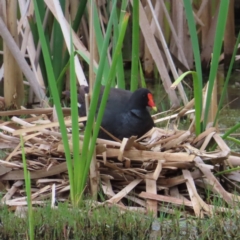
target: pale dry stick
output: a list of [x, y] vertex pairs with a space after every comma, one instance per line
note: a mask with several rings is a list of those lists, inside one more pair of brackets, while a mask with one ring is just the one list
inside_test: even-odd
[[178, 137], [172, 140], [167, 142], [167, 143], [162, 146], [167, 149], [171, 149], [175, 147], [176, 147], [181, 144], [188, 139], [191, 135], [190, 131], [187, 131], [185, 132]]
[[[92, 97], [94, 82], [95, 82], [94, 67], [94, 44], [96, 41], [96, 37], [94, 33], [94, 2], [92, 1], [90, 1], [89, 5], [89, 19], [90, 17], [89, 26], [90, 30], [89, 31], [89, 37], [90, 42], [89, 43], [90, 51], [90, 55], [89, 72], [89, 92], [90, 98]], [[88, 110], [90, 109], [86, 109], [87, 114], [88, 112]]]
[[[43, 78], [42, 73], [38, 59], [39, 59], [40, 55], [40, 44], [38, 43], [37, 49], [36, 49], [32, 32], [30, 30], [29, 34], [28, 41], [28, 45], [27, 49], [28, 53], [31, 63], [33, 70], [37, 76], [41, 86], [43, 86], [45, 89], [45, 84]], [[31, 0], [28, 12], [28, 16], [33, 16], [34, 14], [34, 4]], [[43, 23], [43, 27], [45, 30], [47, 22], [46, 24], [46, 22], [47, 16], [45, 20], [45, 17]], [[30, 29], [30, 26], [28, 21], [26, 21], [27, 26], [26, 26], [25, 30], [26, 32], [26, 28], [29, 29]], [[49, 11], [47, 9], [46, 13], [47, 15]]]
[[[43, 125], [39, 125], [31, 127], [27, 127], [29, 128], [15, 130], [13, 133], [13, 135], [19, 135], [21, 134], [30, 132], [35, 131], [40, 131], [46, 128], [58, 127], [59, 126], [59, 122], [54, 122], [47, 124]], [[65, 125], [71, 125], [71, 120], [65, 120]], [[79, 121], [86, 121], [86, 117], [81, 117], [83, 118], [79, 118]]]
[[[19, 143], [15, 148], [8, 156], [5, 161], [9, 161], [16, 153], [20, 147], [21, 145], [21, 143]], [[24, 141], [27, 141], [31, 139], [32, 138], [34, 139], [35, 137], [41, 134], [41, 132], [37, 132], [37, 133], [25, 136], [24, 139]], [[24, 136], [24, 134], [21, 135]]]
[[[149, 159], [166, 160], [166, 162], [192, 162], [194, 159], [196, 155], [194, 154], [190, 154], [182, 152], [177, 153], [159, 152], [144, 151], [144, 150], [141, 151], [132, 149], [124, 152], [124, 156], [132, 160], [130, 161], [149, 161]], [[109, 148], [107, 150], [106, 148], [107, 157], [109, 158], [118, 157], [119, 155], [120, 150], [119, 149]]]
[[[36, 50], [36, 54], [35, 57], [34, 62], [35, 68], [38, 64], [40, 55], [42, 46], [41, 45], [40, 41], [39, 40], [37, 46]], [[49, 14], [49, 9], [46, 9], [46, 10], [43, 21], [42, 26], [44, 30], [45, 30]]]
[[1, 141], [0, 145], [0, 149], [12, 149], [16, 147], [18, 143], [11, 142], [7, 141]]
[[[15, 164], [17, 163], [8, 162], [5, 160], [1, 160], [0, 158], [0, 163], [1, 165], [6, 167], [9, 168], [19, 168], [23, 167], [19, 165], [21, 163]], [[23, 177], [22, 179], [24, 179]], [[20, 180], [19, 178], [18, 180]]]
[[[175, 186], [179, 186], [177, 185], [182, 184], [186, 182], [186, 179], [184, 179], [183, 175], [179, 175], [181, 176], [178, 176], [166, 179], [160, 179], [158, 180], [158, 184], [162, 185], [161, 186], [169, 188]], [[203, 176], [202, 172], [199, 170], [197, 169], [192, 172], [191, 173], [191, 174], [194, 180], [195, 179], [202, 178]]]
[[[21, 48], [21, 52], [24, 54], [27, 49], [28, 55], [28, 57], [30, 61], [33, 71], [36, 76], [36, 77], [39, 82], [40, 86], [44, 89], [45, 89], [45, 85], [43, 79], [43, 78], [40, 67], [35, 65], [34, 61], [35, 61], [36, 52], [33, 39], [32, 33], [31, 33], [29, 24], [27, 24], [27, 25], [24, 32], [24, 34], [22, 30], [20, 30], [21, 37], [22, 35], [23, 40]], [[25, 85], [30, 83], [26, 82]]]
[[211, 210], [211, 211], [215, 213], [215, 212], [219, 212], [223, 213], [222, 212], [230, 214], [228, 213], [230, 213], [234, 215], [235, 216], [236, 214], [240, 215], [240, 211], [235, 209], [234, 207], [234, 209], [230, 208], [220, 207], [212, 205], [209, 205], [209, 207]]
[[[107, 157], [106, 152], [103, 152], [102, 154], [103, 164], [106, 165], [107, 161]], [[106, 149], [106, 144], [104, 144], [103, 145]]]
[[175, 187], [171, 187], [169, 190], [170, 196], [178, 198], [184, 201], [189, 199], [186, 198], [186, 197], [181, 194], [180, 194], [179, 190], [177, 186], [173, 186]]
[[10, 200], [10, 199], [15, 193], [19, 188], [19, 187], [23, 185], [24, 182], [20, 180], [19, 180], [12, 185], [12, 186], [2, 198], [1, 201], [1, 203], [5, 203], [6, 201]]
[[179, 43], [177, 34], [170, 17], [169, 14], [169, 13], [163, 1], [163, 0], [158, 1], [160, 2], [161, 6], [162, 7], [166, 18], [168, 22], [169, 26], [170, 27], [173, 38], [174, 39], [177, 46], [180, 54], [181, 56], [182, 61], [186, 68], [189, 69], [189, 65], [188, 64], [182, 48], [181, 49], [180, 43]]
[[[208, 189], [211, 189], [211, 191], [217, 194], [219, 194], [218, 184], [212, 185], [212, 183], [208, 180], [210, 179], [204, 178], [203, 181], [204, 184], [202, 184], [198, 182], [198, 185], [202, 187], [204, 186], [204, 187], [208, 186]], [[235, 206], [235, 202], [238, 203], [240, 202], [240, 197], [238, 195], [230, 193], [226, 191], [226, 192], [230, 198], [231, 198], [233, 202], [233, 206]], [[229, 176], [228, 178], [224, 177], [225, 182], [226, 181], [230, 181], [231, 183]], [[239, 189], [239, 186], [238, 185], [234, 184], [234, 186], [236, 185], [236, 188]], [[233, 180], [235, 181], [234, 178]], [[204, 165], [203, 163], [202, 165]], [[221, 194], [220, 195], [221, 197]]]
[[[201, 20], [195, 13], [193, 10], [193, 12], [194, 18], [196, 22], [197, 23], [201, 26], [202, 26], [203, 28], [204, 24]], [[182, 5], [183, 4], [182, 1], [177, 1]], [[207, 0], [207, 1], [208, 1], [209, 0]]]
[[11, 120], [16, 123], [22, 125], [20, 126], [28, 127], [32, 127], [36, 125], [27, 122], [20, 118], [14, 117], [12, 117]]
[[56, 185], [55, 182], [52, 186], [52, 190], [51, 193], [52, 191], [51, 198], [51, 208], [54, 208], [55, 207], [56, 197]]
[[234, 201], [232, 197], [222, 186], [217, 179], [213, 174], [207, 165], [208, 164], [204, 164], [204, 163], [200, 157], [196, 157], [194, 160], [196, 164], [196, 165], [201, 171], [205, 176], [205, 180], [211, 185], [215, 192], [216, 191], [229, 205], [233, 206], [234, 205]]
[[226, 143], [219, 134], [217, 134], [217, 133], [213, 135], [213, 137], [221, 150], [224, 151], [228, 152], [225, 154], [230, 154], [231, 150]]
[[195, 115], [191, 115], [194, 117], [192, 117], [192, 121], [191, 124], [190, 124], [188, 129], [191, 133], [194, 132], [195, 128]]
[[[62, 188], [59, 192], [60, 193], [68, 191], [69, 193], [70, 189], [70, 185], [67, 186]], [[67, 171], [67, 170], [66, 169], [66, 171]]]
[[[30, 30], [30, 28], [26, 29], [28, 25], [27, 16], [27, 12], [29, 7], [30, 1], [28, 0], [27, 2], [20, 0], [18, 0], [19, 7], [21, 15], [21, 17], [19, 21], [18, 20], [17, 29], [18, 33], [21, 33], [23, 38], [22, 40], [21, 49], [22, 54], [24, 54], [26, 52], [28, 37]], [[22, 28], [26, 30], [24, 32], [23, 34]]]
[[[157, 28], [161, 43], [162, 43], [163, 49], [168, 61], [168, 63], [170, 67], [172, 73], [175, 79], [179, 77], [178, 72], [177, 74], [176, 68], [173, 61], [166, 42], [162, 31], [160, 26], [153, 8], [152, 3], [150, 0], [147, 0], [154, 20]], [[185, 92], [181, 83], [178, 84], [178, 89], [185, 106], [188, 102], [188, 100]]]
[[[11, 206], [15, 206], [13, 207], [18, 206], [25, 206], [29, 203], [27, 201], [17, 202], [12, 202], [12, 200], [8, 200], [7, 202], [6, 200], [6, 205]], [[32, 205], [46, 205], [46, 201], [32, 201]]]
[[12, 133], [15, 131], [13, 128], [7, 126], [1, 125], [0, 124], [0, 129], [7, 132]]
[[20, 28], [23, 26], [25, 29], [26, 25], [26, 16], [29, 8], [30, 2], [30, 0], [18, 0], [19, 9], [21, 14], [21, 17], [18, 23], [18, 32], [20, 32]]
[[128, 138], [123, 138], [120, 149], [118, 150], [120, 150], [119, 153], [118, 160], [122, 162], [124, 160], [123, 156], [127, 142], [128, 142]]
[[[157, 194], [157, 185], [156, 180], [152, 179], [149, 179], [152, 177], [152, 173], [148, 173], [147, 175], [146, 173], [146, 181], [145, 179], [146, 185], [146, 192], [148, 193]], [[146, 205], [147, 211], [148, 213], [152, 213], [154, 217], [157, 217], [158, 207], [158, 202], [156, 200], [148, 199], [146, 201]]]
[[189, 171], [187, 170], [182, 170], [184, 178], [188, 181], [186, 183], [190, 198], [192, 202], [194, 211], [197, 217], [201, 217], [202, 218], [204, 217], [202, 209], [203, 211], [203, 209], [209, 214], [211, 214], [210, 210], [208, 206], [201, 198], [197, 192], [193, 179]]
[[[200, 18], [202, 13], [205, 9], [205, 8], [207, 5], [209, 1], [210, 0], [202, 0], [202, 2], [198, 11], [196, 15], [199, 19]], [[204, 27], [204, 24], [203, 25]]]
[[139, 197], [148, 199], [157, 200], [157, 201], [170, 203], [181, 206], [186, 206], [193, 207], [192, 202], [188, 200], [179, 199], [174, 197], [161, 195], [159, 194], [154, 194], [145, 192], [141, 192], [139, 195]]
[[[167, 131], [160, 133], [160, 134], [165, 137], [164, 138], [160, 137], [160, 139], [156, 141], [151, 142], [148, 144], [147, 142], [147, 146], [150, 150], [150, 148], [155, 147], [158, 145], [159, 145], [159, 146], [168, 142], [171, 141], [171, 140], [176, 138], [184, 133], [183, 131], [179, 131], [178, 133], [174, 133], [176, 132], [172, 130], [167, 130]], [[151, 135], [153, 135], [152, 132]]]
[[2, 37], [7, 46], [10, 50], [15, 59], [31, 86], [35, 94], [45, 107], [49, 105], [45, 102], [48, 101], [44, 92], [38, 82], [35, 75], [34, 74], [31, 70], [20, 50], [11, 35], [1, 17], [0, 19], [0, 34]]
[[84, 16], [82, 16], [81, 24], [83, 29], [83, 34], [82, 34], [86, 40], [86, 42], [89, 42], [88, 25]]
[[25, 81], [23, 81], [23, 84], [27, 86], [30, 86], [29, 82]]
[[197, 15], [193, 10], [193, 12], [194, 18], [197, 24], [198, 24], [202, 27], [204, 27], [204, 23], [202, 21]]
[[[51, 176], [59, 174], [63, 172], [67, 172], [67, 167], [66, 162], [64, 162], [62, 163], [57, 165], [52, 168], [48, 171], [46, 171], [46, 169], [37, 170], [31, 173], [31, 179], [37, 179]], [[1, 176], [0, 177], [1, 180], [24, 180], [24, 174], [23, 170], [14, 170], [16, 171], [11, 171]], [[20, 166], [15, 164], [9, 163], [8, 163], [9, 167], [15, 167], [19, 168]], [[5, 163], [7, 163], [6, 161], [0, 160], [0, 164], [1, 163], [4, 165], [8, 165]]]
[[119, 192], [114, 196], [110, 199], [106, 201], [109, 203], [117, 203], [123, 198], [133, 189], [143, 180], [141, 179], [135, 179]]
[[[104, 26], [103, 18], [99, 7], [98, 9], [98, 13], [101, 26], [103, 35], [104, 39], [105, 38], [106, 32]], [[112, 61], [110, 53], [110, 46], [109, 46], [107, 51], [108, 61], [111, 66]], [[104, 6], [103, 7], [104, 11], [105, 10], [104, 12], [106, 13], [106, 10]]]
[[72, 24], [75, 18], [76, 13], [78, 9], [77, 9], [76, 5], [79, 6], [79, 1], [77, 0], [66, 0], [65, 3], [65, 9], [63, 10], [65, 18], [72, 22]]
[[[184, 8], [182, 4], [181, 5], [181, 1], [175, 1], [175, 5], [177, 10], [177, 13], [175, 19], [176, 17], [176, 23], [175, 21], [177, 31], [178, 33], [178, 39], [181, 47], [184, 47], [185, 43], [184, 45], [184, 40], [187, 40], [185, 39], [184, 38], [184, 25], [183, 27], [184, 21]], [[180, 57], [179, 51], [177, 51], [176, 56], [180, 59], [178, 60], [183, 60]]]
[[[47, 119], [45, 120], [40, 119], [37, 119], [30, 122], [33, 124], [40, 124], [41, 125], [50, 123], [53, 122]], [[35, 115], [32, 116], [35, 117]]]
[[203, 122], [205, 110], [206, 108], [206, 104], [207, 94], [208, 90], [209, 82], [207, 82], [202, 91], [202, 112], [201, 119]]
[[19, 138], [10, 136], [8, 135], [6, 135], [1, 132], [0, 133], [0, 138], [5, 139], [3, 140], [11, 141], [13, 143], [19, 143]]
[[136, 197], [137, 196], [127, 196], [125, 197], [133, 202], [137, 203], [137, 204], [146, 208], [146, 202], [141, 199]]
[[[140, 25], [145, 41], [154, 60], [156, 64], [159, 73], [160, 73], [164, 88], [168, 95], [173, 106], [174, 107], [179, 106], [180, 103], [175, 91], [171, 91], [170, 87], [172, 83], [170, 78], [165, 64], [160, 51], [157, 45], [156, 41], [152, 32], [145, 12], [141, 2], [139, 0], [139, 15]], [[131, 0], [131, 4], [133, 5], [133, 0]]]
[[[19, 30], [18, 34], [19, 32], [22, 36], [21, 52], [23, 54], [25, 54], [28, 44], [28, 39], [30, 31], [30, 27], [26, 27], [24, 33], [21, 28], [20, 29], [18, 25]], [[28, 55], [25, 57], [29, 57]]]
[[[44, 186], [43, 188], [32, 194], [31, 199], [34, 199], [39, 196], [39, 195], [44, 193], [50, 190], [51, 189], [50, 185], [46, 185], [48, 186]], [[17, 198], [10, 200], [12, 203], [16, 203], [16, 205], [18, 201], [21, 201], [26, 199], [28, 197], [21, 197]]]
[[[21, 110], [25, 110], [27, 109], [23, 106], [21, 106], [20, 108]], [[34, 114], [30, 114], [31, 117], [36, 117], [38, 116]]]
[[[3, 79], [4, 73], [4, 65], [2, 65], [0, 69], [0, 83]], [[1, 53], [2, 55], [2, 52]]]
[[153, 119], [154, 118], [158, 116], [166, 114], [172, 112], [172, 110], [167, 110], [165, 111], [156, 113], [156, 114], [151, 115]]
[[[39, 191], [38, 195], [37, 195], [33, 197], [37, 200], [41, 200], [50, 199], [52, 195], [51, 186], [52, 185], [49, 185], [49, 189], [43, 189], [46, 187], [41, 188]], [[57, 184], [55, 183], [56, 186], [55, 189], [56, 192], [59, 193], [59, 191], [63, 189], [66, 184], [62, 184], [56, 185]], [[60, 198], [59, 200], [61, 201]], [[63, 199], [66, 200], [68, 199]], [[36, 194], [35, 192], [34, 194]]]
[[[94, 46], [96, 41], [96, 37], [94, 33], [94, 2], [90, 0], [90, 31], [89, 35], [90, 39], [90, 70], [89, 68], [90, 74], [90, 81], [89, 83], [90, 87], [89, 91], [90, 97], [92, 96], [94, 83], [95, 79], [94, 68], [94, 51], [95, 47]], [[96, 149], [95, 147], [94, 153], [91, 160], [89, 172], [90, 176], [90, 181], [91, 193], [94, 200], [98, 199], [97, 198], [98, 189], [99, 181], [99, 171], [97, 170], [98, 162], [97, 164], [96, 153]], [[88, 117], [89, 107], [89, 101], [88, 94], [85, 93], [85, 101], [86, 113]]]
[[[67, 25], [67, 23], [62, 11], [60, 4], [58, 0], [53, 0], [47, 1], [45, 0], [45, 2], [49, 8], [49, 4], [51, 4], [51, 2], [54, 9], [62, 31], [65, 41], [69, 54], [71, 52], [70, 39], [70, 30]], [[80, 85], [88, 85], [87, 81], [80, 63], [78, 57], [79, 56], [74, 56], [75, 70], [75, 72], [76, 74]], [[73, 32], [72, 28], [71, 31], [72, 32]], [[53, 10], [51, 9], [50, 9], [51, 11]]]
[[[146, 184], [146, 192], [149, 193], [157, 194], [157, 181], [162, 170], [162, 163], [166, 161], [162, 160], [158, 160], [158, 163], [156, 168], [154, 172], [152, 173], [147, 173], [146, 176], [146, 180], [145, 178]], [[148, 213], [152, 212], [155, 217], [157, 216], [158, 208], [158, 202], [155, 200], [147, 199], [146, 203], [147, 211]]]
[[206, 137], [200, 149], [200, 151], [204, 151], [208, 145], [211, 140], [213, 136], [216, 132], [214, 131], [210, 133], [206, 136]]
[[233, 168], [234, 167], [240, 166], [240, 156], [238, 156], [230, 155], [227, 160], [229, 161]]
[[[238, 183], [240, 182], [240, 173], [235, 171], [233, 172], [231, 172], [231, 173], [227, 175], [227, 178], [230, 180], [232, 180]], [[235, 168], [236, 166], [239, 167], [240, 163], [239, 165], [240, 159], [239, 158], [237, 159], [238, 163], [237, 165], [233, 165]], [[238, 187], [239, 189], [239, 186]]]
[[[156, 15], [156, 16], [158, 19], [160, 24], [162, 24], [162, 16], [159, 14], [163, 13], [159, 11], [161, 10], [160, 7], [160, 1], [157, 1], [155, 5], [154, 11]], [[152, 32], [155, 34], [156, 30], [156, 25], [154, 20], [151, 16], [150, 21], [151, 19], [151, 26], [150, 24]], [[146, 8], [148, 13], [148, 9], [146, 5]], [[161, 20], [160, 18], [161, 16]]]
[[[95, 200], [97, 200], [98, 191], [99, 189], [98, 187], [100, 178], [99, 177], [98, 165], [96, 155], [96, 146], [95, 148], [92, 157], [90, 165], [89, 173], [90, 183], [92, 198]], [[94, 48], [93, 43], [94, 45], [93, 38], [94, 35], [93, 30], [93, 5], [91, 7], [91, 17], [92, 21], [90, 35], [91, 46], [90, 55], [90, 77], [91, 81], [90, 86], [90, 94], [92, 94], [92, 90], [94, 85], [94, 75], [93, 66], [94, 66], [93, 62], [94, 58], [94, 54], [93, 50]], [[87, 100], [86, 105], [86, 111], [88, 114], [89, 110], [89, 105]], [[93, 4], [93, 0], [92, 3]]]
[[115, 194], [112, 188], [112, 183], [111, 185], [110, 178], [112, 177], [109, 177], [101, 175], [101, 183], [104, 194], [109, 197], [109, 198], [114, 196]]
[[[187, 111], [193, 109], [194, 107], [195, 101], [194, 97], [193, 99], [189, 101], [187, 105], [186, 105], [178, 112], [178, 116], [180, 117], [184, 116], [184, 115]], [[170, 87], [174, 88], [177, 86], [174, 84]]]
[[[25, 127], [27, 127], [23, 129], [32, 128], [33, 128], [33, 129], [38, 126], [45, 126], [50, 124], [51, 127], [52, 123], [52, 122], [45, 124], [41, 125], [31, 124], [19, 118], [15, 117], [14, 118], [13, 116], [12, 121], [17, 123]], [[43, 133], [48, 135], [52, 135], [57, 137], [61, 137], [62, 136], [61, 133], [55, 131], [51, 131], [46, 129], [39, 129], [39, 131]], [[58, 127], [58, 124], [57, 126], [53, 125], [55, 126], [53, 127]], [[23, 134], [25, 134], [24, 132]], [[37, 140], [36, 138], [35, 140]]]
[[[154, 123], [157, 123], [173, 119], [178, 117], [178, 114], [175, 114], [162, 118], [155, 120], [154, 119]], [[195, 112], [194, 108], [193, 110], [189, 110], [186, 112], [185, 112], [183, 116], [190, 114]]]
[[[39, 114], [37, 115], [42, 114], [51, 114], [53, 110], [52, 108], [37, 108], [35, 109], [28, 109], [14, 110], [4, 111], [0, 111], [0, 116], [9, 116], [13, 115], [15, 116], [20, 115], [24, 115]], [[70, 109], [68, 108], [62, 108], [63, 112], [63, 113], [67, 114], [65, 113], [70, 113]]]
[[[200, 141], [201, 140], [205, 138], [207, 137], [205, 136], [207, 136], [213, 132], [216, 132], [216, 128], [215, 127], [211, 127], [207, 129], [196, 137], [192, 143], [193, 145]], [[204, 150], [203, 148], [202, 150]]]
[[[77, 49], [78, 50], [82, 52], [83, 54], [84, 52], [85, 57], [88, 59], [90, 59], [90, 55], [88, 51], [81, 41], [80, 40], [76, 33], [74, 31], [72, 32], [73, 42], [74, 44]], [[53, 14], [56, 18], [57, 20], [57, 16], [55, 10], [50, 2], [51, 1], [47, 2], [47, 4]], [[98, 68], [98, 64], [94, 61], [94, 65], [96, 69]], [[65, 19], [65, 21], [67, 25], [68, 29], [70, 29], [70, 27], [67, 21]], [[86, 82], [82, 83], [84, 84], [80, 84], [83, 85], [87, 86], [89, 84]]]
[[[203, 44], [201, 54], [201, 61], [206, 63], [209, 68], [209, 63], [210, 65], [212, 55], [214, 42], [215, 36], [215, 32], [217, 24], [219, 11], [220, 7], [220, 2], [222, 1], [217, 1], [217, 4], [215, 9], [215, 13], [213, 17], [212, 18], [210, 26], [208, 31], [208, 35], [206, 37], [205, 43]], [[203, 24], [202, 26], [204, 26]]]
[[197, 156], [201, 156], [204, 160], [208, 160], [208, 161], [216, 159], [217, 161], [220, 158], [226, 158], [226, 153], [223, 151], [219, 151], [211, 153], [205, 152], [206, 151], [201, 151], [197, 148], [196, 148], [189, 144], [191, 143], [186, 143], [182, 145], [184, 148], [188, 149], [190, 153], [195, 154]]

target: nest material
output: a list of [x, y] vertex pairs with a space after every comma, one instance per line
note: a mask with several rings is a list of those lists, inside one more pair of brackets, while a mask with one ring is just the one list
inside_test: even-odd
[[[97, 139], [95, 165], [97, 170], [90, 172], [89, 179], [91, 190], [97, 192], [100, 186], [105, 195], [106, 201], [98, 204], [114, 204], [124, 209], [152, 212], [156, 215], [161, 211], [173, 214], [176, 207], [184, 214], [194, 214], [199, 217], [206, 215], [211, 215], [215, 212], [237, 211], [233, 208], [240, 199], [234, 192], [239, 190], [240, 173], [236, 171], [226, 175], [215, 176], [217, 172], [222, 171], [227, 168], [231, 168], [235, 165], [240, 165], [240, 158], [237, 154], [233, 154], [217, 132], [215, 128], [211, 127], [197, 137], [189, 131], [175, 130], [166, 130], [158, 128], [154, 128], [138, 141], [133, 137], [119, 142]], [[57, 122], [51, 122], [46, 114], [24, 119], [13, 117], [10, 121], [0, 123], [0, 149], [9, 149], [9, 153], [5, 160], [0, 160], [0, 172], [1, 188], [8, 190], [1, 202], [11, 206], [22, 206], [27, 204], [23, 183], [24, 177], [19, 135], [23, 135], [24, 139], [28, 170], [30, 171], [32, 187], [32, 203], [40, 205], [51, 199], [54, 193], [59, 201], [69, 200], [69, 184], [63, 146], [61, 140]], [[218, 145], [214, 152], [205, 152], [210, 141], [214, 142]], [[221, 197], [223, 201], [222, 207], [213, 205], [214, 199]], [[70, 126], [71, 120], [65, 120], [66, 125]]]

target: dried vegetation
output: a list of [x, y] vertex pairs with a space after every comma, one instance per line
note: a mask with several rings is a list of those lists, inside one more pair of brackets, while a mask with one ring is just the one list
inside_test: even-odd
[[[178, 208], [184, 214], [191, 214], [201, 217], [205, 215], [211, 215], [215, 212], [235, 211], [235, 207], [238, 203], [239, 197], [233, 193], [239, 190], [240, 173], [238, 171], [216, 175], [220, 172], [240, 164], [240, 158], [236, 153], [231, 153], [229, 148], [218, 133], [215, 128], [211, 127], [197, 137], [192, 133], [191, 125], [188, 131], [179, 130], [174, 124], [174, 128], [154, 128], [141, 139], [136, 140], [136, 138], [125, 139], [121, 142], [98, 139], [96, 149], [96, 157], [94, 161], [97, 167], [97, 174], [89, 176], [89, 188], [97, 191], [99, 186], [103, 190], [105, 201], [96, 202], [97, 206], [108, 204], [115, 204], [124, 210], [133, 210], [145, 212], [153, 212], [156, 217], [160, 212], [174, 213], [174, 209]], [[1, 200], [10, 206], [22, 206], [27, 204], [24, 189], [24, 177], [19, 135], [24, 135], [25, 148], [28, 169], [31, 173], [32, 187], [32, 204], [37, 205], [42, 205], [48, 200], [69, 201], [69, 185], [63, 145], [57, 122], [51, 122], [50, 108], [48, 114], [39, 114], [40, 109], [34, 110], [22, 110], [5, 112], [5, 115], [13, 115], [31, 113], [33, 117], [22, 119], [13, 116], [10, 121], [0, 122], [0, 149], [8, 149], [8, 155], [5, 160], [0, 160], [1, 170], [0, 175], [1, 185], [8, 190]], [[224, 203], [220, 207], [214, 204], [216, 198], [221, 198]], [[213, 151], [207, 150], [210, 144], [216, 143], [217, 148]], [[71, 121], [66, 119], [66, 125], [70, 127]], [[162, 121], [163, 117], [155, 120], [157, 122]], [[69, 140], [72, 135], [69, 131]], [[80, 118], [80, 122], [86, 118]]]

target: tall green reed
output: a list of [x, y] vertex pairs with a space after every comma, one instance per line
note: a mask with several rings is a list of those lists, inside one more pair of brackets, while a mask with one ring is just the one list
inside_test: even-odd
[[[110, 40], [114, 17], [116, 14], [116, 0], [113, 3], [110, 17], [107, 28], [106, 34], [101, 46], [100, 62], [99, 63], [98, 69], [95, 69], [96, 73], [96, 80], [94, 86], [86, 127], [81, 155], [79, 149], [78, 112], [76, 102], [77, 104], [76, 81], [74, 63], [74, 54], [71, 40], [70, 67], [70, 76], [71, 98], [72, 125], [73, 129], [72, 139], [73, 151], [73, 160], [71, 157], [66, 130], [57, 89], [54, 72], [51, 61], [50, 54], [43, 31], [42, 24], [38, 9], [38, 4], [36, 0], [34, 0], [35, 13], [36, 15], [38, 30], [40, 39], [50, 87], [57, 113], [64, 146], [68, 170], [69, 175], [71, 200], [73, 205], [77, 206], [82, 199], [83, 193], [88, 175], [90, 165], [95, 147], [96, 140], [100, 126], [109, 91], [113, 80], [115, 79], [116, 71], [116, 67], [118, 62], [127, 25], [129, 14], [125, 14], [119, 28], [119, 33], [113, 55], [111, 67], [108, 72], [106, 84], [97, 118], [96, 124], [94, 124], [99, 93], [100, 93], [101, 85], [106, 64], [106, 58], [108, 45]], [[91, 135], [93, 129], [93, 136]]]
[[34, 8], [36, 19], [39, 37], [41, 43], [42, 51], [44, 59], [46, 70], [47, 68], [48, 83], [50, 87], [53, 99], [55, 105], [61, 132], [62, 136], [67, 164], [69, 176], [71, 201], [72, 201], [73, 205], [77, 205], [75, 197], [76, 195], [74, 192], [74, 184], [73, 171], [71, 155], [69, 146], [68, 141], [68, 139], [66, 127], [64, 121], [63, 114], [59, 97], [54, 71], [52, 65], [51, 56], [47, 43], [42, 25], [42, 23], [38, 6], [38, 1], [34, 0]]
[[139, 1], [137, 0], [133, 0], [133, 20], [132, 39], [132, 58], [131, 62], [132, 66], [131, 71], [131, 91], [135, 91], [138, 87], [138, 83], [139, 67], [139, 35], [140, 37], [139, 30]]
[[[82, 166], [81, 170], [82, 180], [80, 189], [84, 189], [88, 173], [89, 168], [92, 158], [95, 147], [95, 145], [103, 115], [112, 82], [115, 76], [116, 71], [116, 67], [118, 60], [119, 55], [121, 52], [122, 45], [127, 25], [129, 16], [130, 15], [126, 14], [122, 21], [121, 26], [119, 33], [119, 36], [113, 56], [112, 63], [107, 80], [101, 102], [96, 122], [94, 126], [94, 117], [95, 117], [98, 100], [98, 97], [100, 92], [101, 86], [102, 72], [104, 68], [106, 52], [111, 32], [111, 27], [113, 23], [114, 13], [114, 9], [116, 6], [116, 0], [113, 4], [112, 10], [108, 24], [105, 38], [101, 53], [100, 58], [99, 66], [93, 91], [92, 100], [90, 105], [84, 138], [82, 155], [84, 160], [84, 164]], [[91, 137], [92, 128], [93, 130], [93, 136]]]
[[197, 135], [201, 133], [202, 129], [201, 123], [202, 107], [202, 69], [201, 64], [200, 51], [197, 33], [193, 12], [191, 1], [187, 0], [184, 0], [184, 5], [189, 28], [189, 31], [191, 39], [194, 57], [197, 76], [194, 75], [194, 89], [195, 109], [195, 121], [196, 133]]
[[203, 124], [203, 128], [205, 129], [208, 122], [208, 118], [212, 93], [217, 74], [219, 62], [222, 46], [227, 18], [229, 4], [229, 0], [224, 0], [226, 1], [220, 1], [220, 6], [219, 10], [217, 23], [215, 36], [214, 40], [213, 53], [210, 70], [209, 78], [209, 82], [207, 94], [205, 110]]
[[[195, 126], [203, 132], [206, 128], [208, 118], [211, 100], [212, 91], [213, 91], [214, 82], [216, 78], [219, 61], [220, 53], [221, 53], [222, 41], [224, 33], [226, 22], [229, 4], [229, 0], [223, 1], [220, 2], [220, 7], [219, 11], [215, 37], [214, 41], [213, 54], [208, 82], [208, 87], [206, 104], [204, 113], [203, 114], [203, 122], [201, 122], [202, 104], [202, 70], [201, 65], [200, 50], [197, 35], [196, 27], [194, 18], [193, 13], [192, 4], [190, 0], [184, 0], [184, 5], [189, 28], [192, 45], [194, 54], [194, 58], [196, 67], [197, 77], [196, 81], [197, 85], [196, 86], [194, 82], [194, 93], [196, 117], [196, 121]], [[201, 132], [197, 131], [197, 135]]]
[[234, 48], [230, 63], [227, 74], [226, 78], [224, 82], [223, 91], [222, 91], [218, 106], [218, 109], [215, 118], [213, 126], [214, 125], [215, 127], [218, 117], [219, 117], [219, 113], [222, 107], [224, 99], [225, 99], [227, 91], [227, 87], [229, 82], [233, 67], [235, 61], [235, 57], [237, 53], [239, 42], [240, 44], [240, 33], [239, 31], [238, 35]]
[[32, 206], [31, 193], [31, 182], [30, 173], [27, 169], [26, 157], [24, 147], [24, 141], [22, 136], [21, 134], [20, 138], [22, 154], [23, 166], [24, 172], [25, 188], [27, 196], [28, 215], [28, 224], [29, 236], [30, 240], [34, 240], [34, 218]]

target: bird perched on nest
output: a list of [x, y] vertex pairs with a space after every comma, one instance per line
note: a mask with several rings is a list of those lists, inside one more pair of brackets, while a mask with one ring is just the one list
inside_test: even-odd
[[[134, 136], [140, 137], [150, 130], [154, 125], [153, 119], [152, 118], [147, 107], [157, 110], [156, 106], [154, 102], [152, 93], [147, 89], [141, 88], [132, 93], [132, 92], [125, 90], [115, 88], [111, 88], [110, 91], [105, 110], [102, 121], [101, 126], [110, 133], [117, 138], [121, 140], [124, 138], [128, 138]], [[85, 93], [89, 93], [89, 88], [86, 86], [81, 86], [79, 90], [78, 98], [79, 116], [86, 116], [85, 99]], [[98, 138], [113, 140], [110, 136], [102, 130], [100, 129]], [[97, 112], [103, 95], [104, 87], [102, 87], [100, 94], [98, 103]]]

